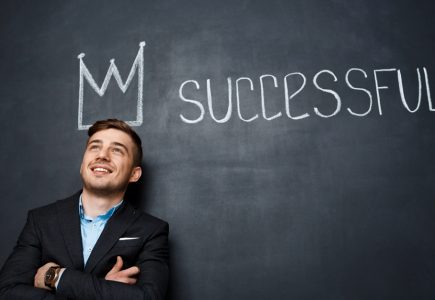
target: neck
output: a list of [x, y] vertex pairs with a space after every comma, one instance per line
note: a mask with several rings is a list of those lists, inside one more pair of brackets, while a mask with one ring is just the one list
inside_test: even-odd
[[93, 193], [83, 188], [82, 197], [82, 203], [85, 214], [92, 218], [94, 218], [105, 213], [114, 206], [120, 203], [124, 195], [124, 193], [113, 195], [104, 195], [104, 196]]

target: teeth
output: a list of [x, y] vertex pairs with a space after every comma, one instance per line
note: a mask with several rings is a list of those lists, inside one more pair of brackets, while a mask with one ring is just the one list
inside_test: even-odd
[[94, 169], [94, 171], [103, 172], [109, 173], [107, 172], [110, 172], [106, 169], [97, 167], [97, 168]]

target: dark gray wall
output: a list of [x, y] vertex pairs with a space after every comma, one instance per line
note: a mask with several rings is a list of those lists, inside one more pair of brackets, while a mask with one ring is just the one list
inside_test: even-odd
[[[434, 145], [435, 113], [431, 109], [427, 90], [435, 97], [435, 51], [435, 6], [432, 1], [165, 1], [2, 1], [0, 5], [0, 122], [2, 130], [0, 158], [0, 211], [1, 263], [7, 258], [24, 223], [27, 210], [69, 195], [80, 188], [79, 167], [86, 133], [77, 129], [79, 86], [79, 53], [85, 53], [84, 62], [100, 86], [112, 57], [125, 81], [142, 40], [146, 42], [144, 50], [143, 124], [136, 128], [143, 139], [145, 150], [145, 178], [135, 192], [142, 195], [144, 209], [168, 221], [171, 226], [172, 277], [170, 299], [432, 299], [435, 292], [435, 200]], [[136, 109], [137, 81], [136, 77], [124, 96], [112, 79], [104, 96], [100, 98], [85, 81], [83, 121], [88, 124], [99, 118], [113, 117], [134, 119]], [[284, 77], [291, 72], [300, 72], [307, 78], [305, 87], [288, 102], [292, 118], [308, 113], [308, 117], [296, 120], [287, 116]], [[228, 104], [227, 78], [231, 78], [232, 114], [225, 123], [218, 123], [211, 118], [207, 102], [207, 82], [209, 78], [215, 117], [221, 119], [226, 115]], [[259, 114], [253, 122], [243, 122], [237, 114], [236, 79], [249, 76], [255, 88], [250, 92], [247, 80], [238, 80], [241, 115], [246, 119]], [[263, 118], [260, 77], [267, 74], [277, 77], [276, 89], [271, 76], [263, 79], [266, 118], [281, 112], [280, 116], [270, 121]], [[302, 75], [287, 76], [288, 97], [302, 85]], [[181, 93], [197, 103], [183, 101], [179, 94], [180, 85], [189, 80], [196, 80], [186, 84]], [[183, 123], [181, 116], [192, 121], [201, 117], [200, 106], [204, 107], [204, 117], [194, 124]], [[411, 111], [418, 106], [414, 113], [409, 112], [401, 100], [400, 86]], [[421, 80], [421, 103], [418, 107], [419, 73]], [[399, 84], [397, 69], [401, 72], [403, 84]]]

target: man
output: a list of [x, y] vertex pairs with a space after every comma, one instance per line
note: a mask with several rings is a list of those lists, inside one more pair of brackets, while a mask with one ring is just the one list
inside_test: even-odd
[[135, 299], [164, 299], [168, 282], [168, 223], [136, 210], [123, 199], [128, 183], [138, 181], [141, 176], [142, 147], [140, 138], [126, 123], [113, 119], [96, 122], [88, 131], [88, 139], [80, 170], [83, 185], [83, 189], [75, 195], [29, 212], [27, 222], [12, 253], [5, 263], [0, 273], [0, 299]]

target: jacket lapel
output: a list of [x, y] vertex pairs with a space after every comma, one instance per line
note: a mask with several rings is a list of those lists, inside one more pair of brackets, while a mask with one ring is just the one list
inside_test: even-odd
[[73, 268], [79, 270], [83, 270], [83, 255], [81, 233], [79, 211], [79, 198], [81, 191], [65, 200], [59, 201], [57, 203], [57, 210], [58, 224], [60, 224], [60, 227], [64, 241], [72, 262]]
[[114, 245], [128, 228], [130, 224], [134, 221], [139, 214], [124, 200], [124, 202], [115, 212], [112, 216], [107, 223], [96, 244], [87, 262], [84, 271], [90, 273], [94, 269], [99, 262], [104, 256]]

